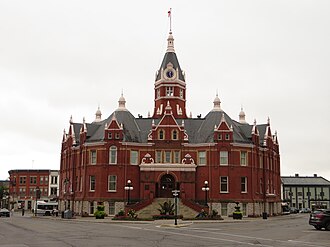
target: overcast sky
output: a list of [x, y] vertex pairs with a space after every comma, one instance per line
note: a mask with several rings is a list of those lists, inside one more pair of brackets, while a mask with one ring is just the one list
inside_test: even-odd
[[0, 0], [0, 171], [0, 179], [8, 178], [8, 169], [60, 169], [60, 152], [63, 130], [68, 130], [70, 115], [76, 123], [82, 121], [84, 116], [87, 122], [93, 122], [99, 104], [104, 118], [108, 117], [118, 106], [118, 100], [122, 91], [127, 102], [126, 106], [134, 116], [140, 114], [146, 117], [153, 109], [155, 71], [159, 68], [166, 49], [169, 26], [167, 11], [172, 7], [172, 25], [175, 49], [181, 66], [186, 72], [187, 94], [187, 113], [204, 116], [212, 109], [215, 96], [218, 90], [223, 110], [236, 121], [242, 105], [250, 125], [256, 119], [258, 124], [266, 123], [270, 116], [272, 133], [277, 131], [280, 144], [282, 176], [298, 174], [311, 176], [315, 173], [330, 180], [330, 140], [327, 136], [330, 123], [330, 1], [286, 1], [245, 1], [195, 1], [140, 1], [88, 1], [50, 0], [30, 1]]

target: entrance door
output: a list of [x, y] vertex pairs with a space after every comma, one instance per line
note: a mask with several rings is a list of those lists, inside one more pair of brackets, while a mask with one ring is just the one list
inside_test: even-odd
[[165, 175], [161, 177], [160, 183], [160, 187], [159, 189], [160, 193], [160, 197], [165, 198], [169, 198], [173, 197], [172, 192], [175, 188], [175, 180], [173, 176], [169, 174], [165, 174]]

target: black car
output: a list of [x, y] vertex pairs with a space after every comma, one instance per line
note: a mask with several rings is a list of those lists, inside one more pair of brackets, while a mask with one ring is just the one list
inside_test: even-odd
[[2, 208], [1, 210], [0, 208], [0, 217], [10, 217], [10, 211], [7, 209], [6, 208]]
[[326, 230], [330, 231], [330, 209], [317, 209], [310, 214], [309, 223], [309, 224], [314, 226], [317, 230], [321, 230], [323, 228], [327, 229]]

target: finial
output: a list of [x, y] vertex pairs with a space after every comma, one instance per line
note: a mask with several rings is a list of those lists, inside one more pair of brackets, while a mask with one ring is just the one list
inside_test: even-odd
[[71, 114], [69, 122], [71, 125], [73, 122], [73, 118]]
[[267, 124], [270, 125], [270, 117], [268, 116], [267, 120]]

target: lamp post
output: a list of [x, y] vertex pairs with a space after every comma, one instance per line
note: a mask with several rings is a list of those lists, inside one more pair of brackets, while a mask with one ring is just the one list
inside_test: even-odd
[[38, 202], [39, 197], [40, 199], [40, 189], [38, 185], [36, 188], [36, 203], [35, 212], [35, 216], [37, 216]]
[[207, 194], [210, 188], [208, 184], [208, 181], [204, 181], [204, 186], [202, 187], [202, 191], [206, 192], [205, 193], [205, 206], [208, 206], [207, 198]]
[[173, 190], [172, 192], [175, 199], [175, 225], [177, 225], [177, 199], [180, 191], [178, 190]]
[[124, 188], [127, 192], [127, 205], [131, 204], [130, 203], [130, 191], [134, 189], [133, 188], [131, 180], [128, 180], [126, 186]]

